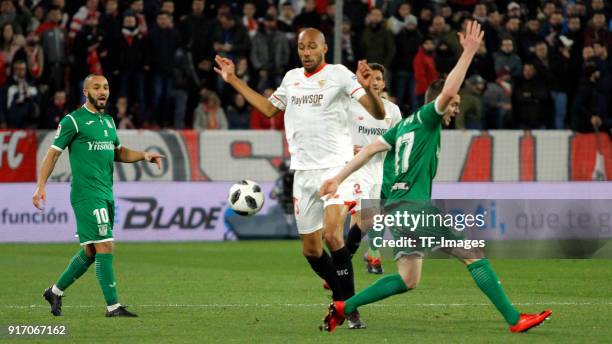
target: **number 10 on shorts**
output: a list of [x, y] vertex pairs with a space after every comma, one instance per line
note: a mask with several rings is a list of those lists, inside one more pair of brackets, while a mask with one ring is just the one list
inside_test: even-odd
[[108, 213], [106, 208], [100, 208], [98, 209], [94, 209], [92, 213], [96, 218], [97, 223], [98, 225], [99, 235], [101, 236], [105, 236], [107, 235], [109, 219]]

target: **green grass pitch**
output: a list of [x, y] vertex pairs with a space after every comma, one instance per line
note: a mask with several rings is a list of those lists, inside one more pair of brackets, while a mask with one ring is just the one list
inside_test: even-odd
[[[533, 312], [553, 308], [553, 318], [526, 334], [511, 334], [500, 316], [474, 284], [468, 272], [461, 263], [448, 259], [425, 260], [422, 282], [419, 289], [361, 308], [362, 315], [368, 326], [365, 330], [348, 330], [345, 325], [332, 334], [319, 332], [318, 328], [329, 296], [302, 256], [300, 243], [296, 241], [252, 241], [254, 242], [149, 244], [117, 243], [115, 265], [120, 301], [141, 316], [137, 319], [104, 318], [104, 302], [92, 269], [66, 292], [62, 317], [54, 318], [40, 294], [57, 278], [77, 248], [77, 244], [0, 244], [1, 287], [0, 298], [0, 342], [10, 339], [25, 342], [71, 341], [75, 342], [182, 343], [196, 342], [201, 343], [388, 343], [487, 343], [540, 342], [549, 343], [608, 342], [612, 337], [610, 322], [612, 315], [612, 272], [610, 260], [491, 260], [512, 301], [523, 311]], [[69, 334], [64, 337], [6, 337], [7, 325], [67, 325]], [[360, 256], [354, 260], [357, 289], [362, 289], [378, 277], [366, 274]], [[395, 271], [394, 264], [388, 259], [383, 262], [387, 272]]]

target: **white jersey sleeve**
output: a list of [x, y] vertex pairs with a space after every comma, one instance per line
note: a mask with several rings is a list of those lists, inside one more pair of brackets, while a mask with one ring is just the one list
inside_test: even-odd
[[387, 101], [384, 105], [385, 105], [386, 117], [390, 117], [391, 121], [390, 128], [394, 126], [402, 120], [402, 118], [401, 111], [397, 105], [391, 102]]
[[275, 91], [268, 99], [272, 104], [273, 106], [282, 111], [286, 110], [287, 100], [287, 85], [289, 77], [290, 72], [286, 73], [286, 74], [278, 88]]
[[358, 100], [367, 93], [366, 92], [358, 81], [356, 75], [343, 65], [338, 65], [339, 78], [342, 84], [343, 89], [348, 95], [357, 100]]

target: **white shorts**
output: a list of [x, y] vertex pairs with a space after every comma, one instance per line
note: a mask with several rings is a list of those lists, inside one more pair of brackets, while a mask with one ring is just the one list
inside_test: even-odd
[[355, 206], [351, 210], [351, 215], [358, 211], [362, 210], [361, 199], [380, 199], [382, 184], [381, 185], [382, 178], [378, 181], [366, 170], [361, 169], [353, 173], [354, 183], [354, 190], [357, 202]]
[[342, 167], [335, 167], [333, 168], [314, 170], [296, 170], [294, 176], [293, 191], [294, 213], [299, 234], [309, 234], [315, 232], [323, 227], [323, 220], [324, 208], [330, 205], [334, 205], [339, 204], [351, 206], [355, 204], [356, 200], [353, 190], [354, 184], [352, 176], [349, 176], [339, 187], [336, 195], [324, 201], [319, 195], [319, 190], [324, 181], [334, 176], [340, 171]]

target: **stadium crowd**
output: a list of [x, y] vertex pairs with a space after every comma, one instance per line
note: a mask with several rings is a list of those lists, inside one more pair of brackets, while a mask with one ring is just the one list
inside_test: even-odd
[[[249, 1], [207, 0], [180, 1], [164, 0], [0, 0], [0, 128], [55, 128], [62, 117], [83, 101], [82, 81], [89, 73], [103, 73], [109, 80], [111, 91], [109, 112], [114, 114], [118, 128], [272, 129], [283, 130], [282, 115], [269, 119], [245, 103], [245, 99], [221, 81], [213, 70], [215, 53], [235, 60], [238, 75], [263, 94], [271, 94], [286, 71], [300, 65], [295, 46], [297, 34], [305, 27], [319, 28], [326, 36], [329, 49], [327, 61], [333, 61], [334, 0], [255, 0]], [[523, 129], [568, 128], [586, 133], [602, 126], [608, 131], [612, 121], [612, 60], [609, 55], [612, 44], [612, 7], [609, 1], [599, 0], [520, 1], [492, 0], [344, 0], [342, 27], [342, 63], [353, 70], [360, 58], [386, 66], [388, 97], [395, 101], [406, 115], [423, 103], [424, 93], [429, 83], [449, 72], [460, 54], [457, 34], [471, 17], [478, 20], [485, 29], [485, 40], [473, 63], [461, 92], [461, 113], [450, 126], [459, 129], [519, 128]]]

